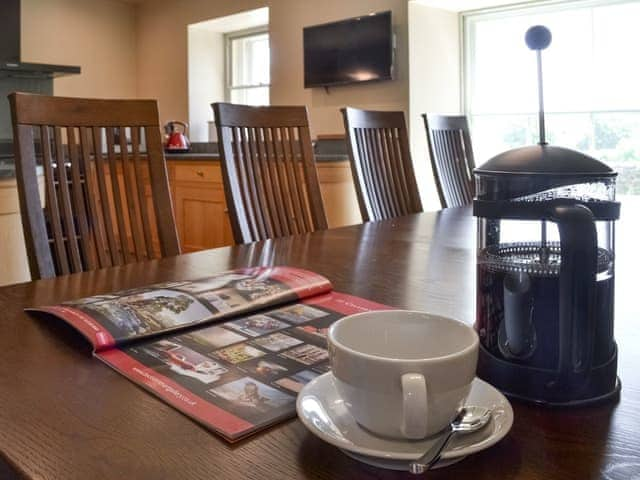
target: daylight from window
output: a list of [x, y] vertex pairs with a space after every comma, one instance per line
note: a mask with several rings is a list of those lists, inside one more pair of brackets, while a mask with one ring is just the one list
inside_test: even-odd
[[536, 67], [536, 55], [524, 44], [524, 34], [530, 26], [541, 24], [551, 29], [553, 39], [549, 48], [543, 51], [543, 67], [547, 142], [581, 151], [603, 161], [619, 172], [618, 194], [640, 195], [640, 65], [635, 50], [640, 43], [640, 31], [636, 25], [640, 15], [640, 1], [618, 2], [578, 3], [554, 7], [465, 16], [465, 94], [466, 109], [471, 121], [474, 149], [478, 165], [501, 151], [538, 142]]
[[268, 32], [261, 32], [256, 34], [252, 34], [235, 37], [229, 36], [227, 49], [228, 55], [229, 75], [228, 100], [233, 103], [252, 105], [269, 105], [270, 64], [269, 37]]

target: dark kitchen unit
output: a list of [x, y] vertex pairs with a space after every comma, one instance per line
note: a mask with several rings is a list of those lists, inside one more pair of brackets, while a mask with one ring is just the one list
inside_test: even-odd
[[13, 169], [12, 148], [12, 131], [10, 111], [7, 95], [12, 92], [18, 91], [53, 95], [53, 79], [60, 76], [78, 74], [82, 71], [79, 66], [56, 65], [24, 62], [21, 53], [21, 0], [2, 0], [0, 20], [0, 175], [10, 175]]

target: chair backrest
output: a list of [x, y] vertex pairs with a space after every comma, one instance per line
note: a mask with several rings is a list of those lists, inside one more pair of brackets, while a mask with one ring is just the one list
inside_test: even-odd
[[475, 165], [467, 118], [463, 115], [447, 115], [423, 114], [428, 143], [432, 169], [442, 208], [462, 206], [471, 203], [475, 194], [475, 186], [473, 172]]
[[[180, 254], [160, 133], [157, 105], [155, 100], [106, 100], [70, 98], [14, 93], [9, 96], [12, 113], [16, 170], [23, 228], [32, 278], [45, 278], [129, 263], [155, 257]], [[37, 165], [41, 161], [45, 182], [45, 206], [43, 210], [37, 184]], [[145, 181], [150, 182], [150, 197], [145, 191]]]
[[305, 233], [328, 228], [312, 149], [306, 107], [269, 106], [257, 107], [214, 102], [213, 106], [221, 151], [222, 169], [225, 193], [234, 238], [237, 243], [248, 243], [264, 239]]
[[341, 109], [347, 134], [349, 156], [360, 209], [364, 221], [372, 221], [421, 212], [422, 206], [410, 154], [407, 130], [403, 112], [381, 111], [368, 111], [351, 108]]

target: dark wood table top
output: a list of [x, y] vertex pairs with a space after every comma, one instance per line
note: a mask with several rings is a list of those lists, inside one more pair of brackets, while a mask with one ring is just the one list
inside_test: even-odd
[[[35, 320], [21, 311], [24, 307], [45, 304], [164, 281], [194, 278], [236, 267], [252, 265], [290, 265], [311, 269], [330, 278], [338, 290], [403, 308], [424, 310], [474, 322], [475, 223], [468, 209], [453, 209], [237, 247], [216, 249], [178, 257], [25, 284], [0, 289], [0, 478], [54, 479], [269, 479], [410, 478], [408, 474], [377, 469], [359, 463], [309, 433], [298, 420], [284, 422], [233, 447], [90, 356], [90, 351], [81, 338], [59, 322]], [[620, 352], [621, 401], [615, 404], [570, 410], [550, 410], [513, 402], [515, 418], [512, 430], [500, 443], [455, 465], [428, 474], [428, 478], [519, 479], [621, 479], [640, 478], [640, 318], [636, 275], [637, 257], [632, 250], [638, 239], [632, 213], [624, 210], [619, 226], [616, 289], [616, 334]]]

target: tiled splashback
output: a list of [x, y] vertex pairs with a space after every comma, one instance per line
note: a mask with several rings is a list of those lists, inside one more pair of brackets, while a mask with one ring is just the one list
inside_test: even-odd
[[53, 95], [53, 80], [49, 78], [26, 78], [0, 77], [0, 142], [12, 142], [12, 129], [9, 102], [7, 96], [14, 91], [37, 93]]

